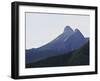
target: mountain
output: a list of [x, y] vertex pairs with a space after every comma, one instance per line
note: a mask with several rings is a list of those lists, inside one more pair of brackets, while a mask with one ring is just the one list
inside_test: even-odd
[[82, 34], [78, 29], [75, 29], [75, 30], [74, 34], [69, 37], [69, 39], [65, 40], [67, 39], [64, 40], [65, 44], [66, 47], [68, 51], [74, 51], [74, 50], [79, 48], [84, 45], [87, 41], [87, 39], [85, 39], [85, 38]]
[[64, 40], [69, 38], [74, 32], [71, 28], [72, 27], [66, 26], [63, 33], [56, 38], [52, 41], [49, 43], [39, 48], [39, 49], [43, 49], [41, 50], [46, 49], [56, 49], [56, 51], [58, 51], [62, 53], [62, 52], [66, 52], [66, 48], [65, 45]]
[[46, 59], [41, 60], [34, 63], [27, 64], [26, 66], [27, 68], [40, 67], [46, 67], [61, 66], [70, 66], [85, 65], [89, 65], [89, 40], [88, 42], [84, 44], [81, 48], [78, 49], [68, 53], [69, 54], [64, 54], [56, 56], [46, 58]]
[[85, 46], [83, 46], [77, 50], [73, 52], [73, 54], [69, 60], [68, 63], [68, 65], [89, 65], [89, 41], [85, 44], [83, 45]]
[[87, 40], [78, 29], [75, 29], [75, 31], [72, 30], [70, 26], [66, 26], [64, 29], [64, 32], [56, 38], [47, 44], [41, 47], [36, 49], [37, 48], [33, 48], [29, 50], [26, 50], [26, 57], [25, 55], [26, 60], [26, 64], [28, 64], [36, 62], [47, 58], [56, 56], [64, 54], [68, 54], [68, 53], [80, 48], [81, 47], [87, 42]]

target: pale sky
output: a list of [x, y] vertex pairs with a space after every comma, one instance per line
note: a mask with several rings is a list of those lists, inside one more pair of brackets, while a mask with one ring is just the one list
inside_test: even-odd
[[61, 14], [56, 14], [40, 13], [26, 13], [26, 49], [37, 48], [42, 46], [46, 44], [54, 39], [64, 31], [65, 26], [67, 26], [67, 25], [71, 27], [74, 31], [77, 27], [85, 37], [89, 37], [90, 29], [89, 30], [90, 26], [90, 16], [86, 15], [75, 15], [65, 14], [67, 15]]

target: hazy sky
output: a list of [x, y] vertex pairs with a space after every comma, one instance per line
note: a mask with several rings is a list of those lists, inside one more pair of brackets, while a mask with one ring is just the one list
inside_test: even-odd
[[55, 14], [39, 13], [26, 13], [26, 49], [35, 48], [41, 47], [42, 46], [46, 44], [55, 38], [62, 33], [65, 27], [65, 26], [69, 25], [67, 26], [71, 26], [71, 27], [74, 31], [77, 27], [80, 30], [85, 37], [89, 37], [90, 20], [90, 16], [86, 15], [70, 15], [66, 14], [68, 15], [60, 14]]

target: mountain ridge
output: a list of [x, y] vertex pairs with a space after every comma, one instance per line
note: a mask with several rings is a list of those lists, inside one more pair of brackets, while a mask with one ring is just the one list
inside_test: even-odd
[[26, 65], [27, 68], [42, 67], [47, 67], [62, 66], [72, 66], [85, 65], [89, 65], [89, 40], [88, 42], [84, 44], [85, 45], [80, 48], [71, 52], [70, 52], [67, 54], [58, 55], [58, 56], [49, 57], [45, 59], [32, 63]]
[[26, 55], [25, 60], [26, 58], [26, 64], [29, 63], [35, 62], [40, 60], [43, 59], [50, 57], [55, 56], [66, 53], [67, 55], [67, 53], [75, 50], [79, 48], [87, 42], [86, 38], [85, 38], [81, 32], [77, 29], [75, 29], [75, 31], [72, 30], [70, 26], [66, 26], [64, 29], [64, 32], [56, 38], [47, 44], [41, 47], [36, 49], [35, 47], [35, 49], [33, 48], [29, 50], [26, 50]]

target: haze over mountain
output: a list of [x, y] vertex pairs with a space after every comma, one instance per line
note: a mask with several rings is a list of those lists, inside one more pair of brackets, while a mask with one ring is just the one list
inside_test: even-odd
[[88, 39], [87, 37], [86, 39], [78, 29], [75, 29], [75, 31], [72, 30], [70, 26], [66, 26], [64, 29], [64, 32], [56, 38], [47, 44], [39, 48], [33, 48], [29, 50], [26, 50], [26, 64], [33, 63], [41, 60], [45, 60], [44, 59], [56, 56], [64, 54], [70, 54], [68, 53], [76, 50], [83, 46], [83, 45], [87, 43]]

